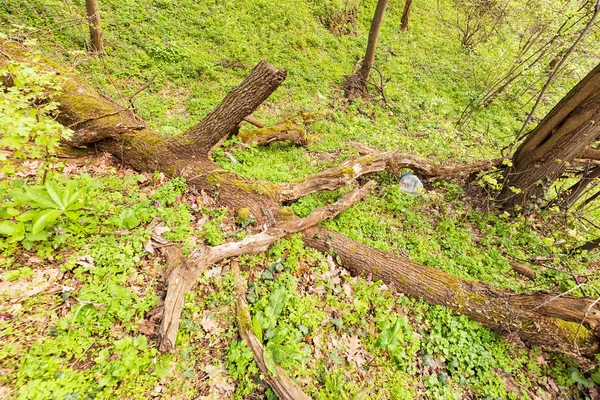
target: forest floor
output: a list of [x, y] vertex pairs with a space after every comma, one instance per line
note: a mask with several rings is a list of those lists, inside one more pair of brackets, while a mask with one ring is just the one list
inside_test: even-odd
[[[517, 88], [487, 108], [475, 113], [467, 125], [456, 126], [457, 117], [490, 75], [499, 74], [512, 42], [483, 43], [476, 51], [462, 49], [453, 28], [434, 21], [437, 1], [416, 3], [409, 32], [398, 33], [401, 4], [389, 4], [377, 55], [377, 66], [386, 80], [385, 97], [348, 104], [340, 87], [363, 52], [375, 1], [363, 2], [354, 21], [338, 26], [342, 34], [323, 25], [335, 2], [239, 0], [234, 2], [180, 0], [104, 1], [102, 7], [107, 55], [100, 59], [85, 52], [87, 27], [77, 22], [84, 11], [79, 3], [59, 0], [18, 0], [0, 4], [0, 36], [33, 39], [31, 47], [78, 71], [91, 84], [125, 106], [135, 92], [153, 79], [152, 84], [132, 99], [137, 113], [159, 132], [173, 136], [201, 119], [263, 58], [290, 71], [286, 81], [253, 116], [269, 125], [301, 112], [310, 112], [315, 120], [306, 126], [312, 141], [304, 148], [281, 143], [264, 147], [248, 146], [231, 137], [213, 156], [222, 167], [250, 177], [290, 183], [357, 154], [349, 143], [354, 140], [382, 149], [399, 149], [438, 161], [470, 161], [496, 157], [513, 139], [528, 108], [530, 93]], [[227, 262], [211, 266], [187, 296], [175, 354], [160, 354], [156, 348], [156, 330], [164, 289], [164, 260], [149, 241], [156, 221], [164, 221], [166, 239], [181, 244], [184, 252], [202, 243], [216, 246], [263, 230], [252, 218], [240, 219], [214, 201], [211, 193], [191, 191], [182, 179], [167, 179], [161, 174], [137, 174], [102, 153], [92, 157], [56, 163], [47, 178], [59, 194], [67, 192], [71, 181], [81, 192], [75, 218], [57, 217], [47, 238], [30, 243], [0, 241], [0, 398], [38, 399], [131, 398], [273, 398], [237, 330], [232, 273]], [[597, 399], [600, 370], [585, 371], [571, 358], [527, 346], [513, 337], [499, 335], [443, 307], [429, 305], [370, 278], [350, 276], [336, 258], [304, 247], [298, 235], [280, 241], [264, 254], [240, 257], [240, 266], [249, 283], [247, 300], [262, 329], [265, 346], [305, 392], [315, 399]], [[377, 174], [378, 187], [369, 197], [324, 225], [363, 243], [454, 274], [520, 292], [543, 290], [565, 292], [583, 282], [587, 285], [571, 294], [595, 297], [600, 286], [600, 254], [572, 254], [568, 250], [599, 232], [557, 209], [536, 213], [531, 217], [512, 217], [493, 208], [495, 176], [426, 182], [422, 196], [411, 196], [399, 190], [397, 175]], [[43, 178], [43, 163], [30, 160], [0, 186], [0, 195]], [[592, 61], [586, 58], [560, 80], [541, 108], [540, 116], [582, 76]], [[298, 217], [339, 198], [343, 190], [307, 196], [290, 205]], [[510, 262], [526, 263], [538, 273], [533, 280], [513, 272]], [[587, 218], [600, 221], [598, 209]], [[0, 211], [10, 209], [3, 198]]]

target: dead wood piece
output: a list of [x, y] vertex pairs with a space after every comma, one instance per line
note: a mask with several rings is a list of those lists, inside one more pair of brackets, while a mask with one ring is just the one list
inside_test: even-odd
[[164, 312], [158, 336], [158, 347], [160, 352], [171, 352], [174, 350], [179, 324], [184, 303], [185, 295], [193, 286], [198, 278], [203, 272], [207, 265], [199, 266], [193, 266], [187, 262], [180, 249], [174, 245], [162, 247], [162, 250], [167, 262], [166, 283], [168, 289], [164, 304]]
[[260, 121], [251, 115], [245, 116], [243, 120], [249, 123], [258, 128], [264, 128], [265, 124]]
[[366, 196], [374, 186], [376, 182], [371, 181], [360, 187], [355, 189], [345, 195], [335, 203], [316, 209], [304, 218], [295, 218], [281, 222], [261, 233], [247, 237], [241, 241], [228, 243], [219, 246], [211, 247], [202, 246], [194, 250], [187, 259], [183, 257], [178, 247], [165, 245], [164, 249], [167, 260], [167, 277], [166, 282], [168, 286], [165, 301], [164, 315], [159, 331], [159, 350], [163, 352], [170, 352], [174, 351], [184, 299], [186, 292], [192, 289], [197, 279], [210, 264], [229, 258], [245, 254], [256, 254], [266, 251], [272, 243], [290, 234], [302, 231], [323, 221], [334, 217]]
[[530, 279], [534, 279], [536, 275], [536, 271], [533, 269], [529, 267], [519, 263], [515, 262], [511, 262], [508, 264], [510, 264], [514, 271]]
[[283, 400], [309, 400], [310, 398], [296, 385], [283, 368], [278, 365], [268, 367], [265, 358], [265, 350], [263, 345], [252, 330], [251, 314], [248, 309], [248, 305], [245, 299], [247, 290], [246, 282], [242, 278], [238, 262], [233, 259], [231, 266], [235, 280], [235, 290], [237, 298], [236, 303], [236, 314], [239, 331], [241, 336], [252, 351], [254, 355], [254, 359], [265, 378], [266, 383], [271, 387], [278, 397]]
[[399, 151], [389, 151], [387, 152], [370, 153], [361, 157], [346, 160], [336, 167], [308, 177], [297, 183], [280, 184], [281, 191], [278, 198], [282, 202], [292, 201], [309, 194], [324, 190], [335, 190], [348, 185], [355, 181], [358, 177], [368, 174], [385, 170], [398, 171], [405, 168], [411, 169], [418, 175], [425, 178], [430, 177], [440, 178], [481, 171], [500, 165], [504, 159], [497, 159], [482, 161], [466, 164], [436, 164], [422, 157], [404, 154]]
[[[306, 245], [324, 252], [332, 251], [341, 259], [343, 266], [356, 276], [365, 276], [372, 275], [373, 280], [381, 280], [408, 295], [418, 297], [431, 304], [443, 305], [480, 323], [485, 326], [498, 332], [516, 333], [520, 338], [528, 343], [581, 358], [579, 355], [592, 356], [598, 351], [598, 339], [600, 335], [600, 308], [590, 299], [584, 298], [558, 297], [552, 294], [542, 293], [523, 295], [495, 288], [485, 283], [464, 280], [443, 271], [417, 264], [406, 258], [396, 257], [389, 253], [374, 249], [346, 237], [340, 233], [322, 228], [314, 227], [303, 232], [303, 239]], [[576, 333], [579, 325], [583, 321], [580, 334]]]
[[585, 159], [596, 160], [600, 161], [600, 149], [597, 149], [589, 147], [583, 151], [583, 153], [580, 158]]
[[265, 145], [276, 142], [289, 141], [298, 146], [305, 146], [308, 142], [308, 141], [304, 127], [291, 120], [288, 120], [271, 127], [266, 127], [242, 132], [238, 134], [238, 139], [245, 143], [250, 144]]
[[201, 150], [206, 154], [225, 137], [238, 126], [243, 119], [254, 112], [258, 106], [266, 100], [273, 91], [277, 89], [287, 76], [287, 71], [283, 69], [277, 69], [265, 60], [259, 62], [242, 83], [228, 94], [221, 103], [208, 115], [204, 119], [184, 133], [182, 137], [192, 141], [195, 146], [201, 145]]

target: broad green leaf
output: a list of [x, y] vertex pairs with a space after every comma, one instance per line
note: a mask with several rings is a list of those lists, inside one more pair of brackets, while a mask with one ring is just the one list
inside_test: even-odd
[[45, 210], [40, 212], [32, 227], [32, 233], [36, 233], [40, 232], [49, 224], [58, 218], [63, 212], [60, 210]]
[[79, 214], [75, 212], [69, 211], [65, 211], [65, 215], [72, 221], [77, 221], [79, 218]]
[[0, 235], [7, 236], [12, 236], [18, 231], [17, 226], [18, 224], [8, 221], [3, 221], [1, 222], [0, 223]]
[[52, 199], [56, 204], [58, 209], [63, 210], [64, 210], [66, 206], [62, 201], [60, 194], [60, 190], [59, 188], [55, 183], [48, 181], [45, 186], [48, 193]]
[[57, 205], [48, 194], [47, 192], [40, 188], [26, 187], [25, 189], [30, 199], [39, 205], [42, 209], [57, 209], [58, 207]]
[[260, 322], [258, 317], [255, 314], [252, 319], [252, 329], [253, 333], [257, 336], [258, 339], [262, 344], [263, 340], [263, 334]]
[[71, 195], [74, 190], [74, 185], [73, 181], [69, 181], [71, 182], [68, 182], [63, 191], [61, 195], [61, 201], [63, 205], [68, 206], [70, 203], [69, 199]]
[[27, 240], [32, 241], [30, 242], [47, 240], [52, 234], [52, 232], [46, 231], [42, 231], [35, 233], [31, 232], [26, 235]]
[[16, 219], [20, 221], [30, 221], [34, 219], [39, 213], [40, 212], [39, 209], [34, 209], [36, 210], [29, 210], [18, 216]]
[[274, 376], [275, 375], [276, 375], [277, 370], [277, 366], [273, 355], [271, 351], [266, 348], [265, 348], [263, 353], [265, 364], [270, 375]]
[[7, 214], [12, 217], [19, 215], [19, 211], [17, 209], [10, 207], [12, 208], [7, 208], [6, 211]]
[[287, 292], [286, 287], [280, 286], [273, 292], [269, 299], [269, 303], [272, 309], [272, 317], [276, 320], [282, 312], [285, 301], [287, 297]]

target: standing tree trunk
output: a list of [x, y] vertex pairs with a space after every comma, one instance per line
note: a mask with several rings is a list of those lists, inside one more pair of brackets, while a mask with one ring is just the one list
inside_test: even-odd
[[361, 96], [367, 93], [367, 83], [370, 73], [370, 72], [374, 65], [375, 54], [379, 31], [387, 5], [388, 0], [378, 0], [374, 16], [370, 28], [366, 53], [360, 70], [349, 77], [346, 82], [345, 87], [347, 97], [353, 98], [354, 97]]
[[103, 42], [101, 25], [99, 5], [97, 0], [86, 0], [87, 17], [90, 31], [90, 35], [92, 43], [92, 49], [95, 53], [100, 54], [104, 54], [104, 46]]
[[552, 110], [528, 136], [515, 153], [512, 160], [513, 166], [506, 170], [504, 184], [499, 197], [500, 204], [507, 210], [512, 212], [517, 211], [526, 205], [544, 196], [547, 188], [561, 175], [567, 165], [576, 158], [580, 156], [587, 147], [596, 141], [600, 134], [600, 65], [598, 65], [557, 104]]
[[412, 3], [413, 0], [406, 0], [404, 9], [401, 21], [400, 31], [405, 33], [408, 29], [409, 20]]

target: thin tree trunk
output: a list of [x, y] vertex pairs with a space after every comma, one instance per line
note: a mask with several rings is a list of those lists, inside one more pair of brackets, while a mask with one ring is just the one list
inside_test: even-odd
[[89, 26], [93, 52], [100, 54], [104, 54], [104, 46], [101, 26], [100, 11], [99, 7], [98, 0], [86, 0], [86, 6], [88, 22]]
[[408, 29], [409, 25], [409, 20], [412, 3], [413, 0], [406, 0], [404, 10], [402, 15], [401, 22], [400, 31], [405, 33]]
[[598, 166], [584, 174], [580, 180], [565, 191], [562, 197], [562, 203], [567, 207], [565, 208], [570, 208], [579, 198], [583, 193], [588, 186], [596, 179], [600, 178], [600, 166]]
[[365, 85], [368, 80], [370, 72], [374, 64], [375, 54], [376, 48], [380, 27], [382, 23], [386, 7], [387, 7], [388, 0], [379, 0], [372, 21], [369, 33], [367, 49], [360, 72], [360, 76]]
[[535, 103], [527, 117], [517, 136], [518, 141], [522, 136], [522, 135], [532, 118], [544, 95], [556, 75], [571, 54], [579, 43], [585, 36], [593, 24], [600, 10], [600, 0], [597, 0], [592, 16], [583, 30], [574, 42], [562, 57], [549, 76], [545, 84], [537, 98]]

